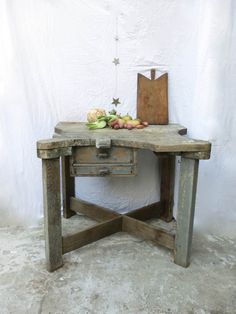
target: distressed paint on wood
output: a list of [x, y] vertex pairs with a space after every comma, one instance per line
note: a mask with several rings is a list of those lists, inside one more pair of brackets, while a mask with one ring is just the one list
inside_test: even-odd
[[72, 148], [70, 147], [58, 147], [60, 148], [50, 149], [52, 150], [44, 149], [38, 149], [37, 152], [38, 157], [42, 159], [50, 159], [57, 158], [61, 156], [70, 156], [72, 153]]
[[59, 158], [55, 158], [57, 159], [43, 160], [42, 159], [43, 181], [44, 209], [44, 223], [45, 245], [46, 258], [47, 268], [48, 271], [53, 271], [62, 266], [63, 263], [62, 258], [62, 245], [61, 222], [61, 211], [60, 188], [60, 165]]
[[197, 182], [199, 161], [198, 160], [182, 158], [180, 168], [179, 193], [178, 202], [176, 231], [175, 248], [175, 254], [174, 259], [175, 263], [184, 267], [188, 266], [190, 262], [190, 254], [192, 239], [194, 216], [195, 205]]
[[62, 178], [62, 187], [63, 213], [63, 217], [65, 218], [69, 218], [74, 215], [76, 214], [70, 207], [70, 198], [75, 195], [75, 178], [70, 176], [70, 162], [69, 157], [62, 157], [61, 160], [62, 170], [61, 168], [62, 174], [61, 172]]
[[137, 163], [136, 156], [137, 154], [136, 149], [120, 147], [113, 147], [109, 149], [98, 149], [93, 146], [88, 146], [86, 147], [75, 147], [72, 154], [71, 161], [70, 172], [72, 176], [133, 176], [137, 174]]
[[205, 141], [191, 139], [182, 135], [186, 133], [186, 128], [176, 124], [162, 125], [151, 125], [148, 127], [140, 130], [136, 129], [129, 131], [125, 129], [121, 130], [115, 130], [108, 128], [90, 131], [84, 123], [62, 122], [57, 125], [55, 131], [62, 136], [60, 137], [47, 140], [42, 140], [37, 142], [37, 147], [39, 151], [44, 150], [49, 150], [57, 148], [80, 146], [95, 146], [96, 142], [96, 139], [106, 137], [111, 139], [112, 146], [116, 146], [137, 148], [148, 149], [155, 152], [162, 152], [160, 153], [169, 152], [179, 154], [190, 152], [206, 152], [210, 153], [211, 145], [209, 142]]
[[151, 73], [151, 80], [143, 75], [138, 73], [137, 82], [137, 117], [143, 120], [143, 121], [147, 121], [151, 124], [168, 124], [168, 74], [166, 73], [160, 76], [159, 78], [155, 79], [155, 73], [153, 70]]
[[186, 152], [188, 153], [182, 153], [179, 155], [185, 158], [196, 159], [201, 160], [205, 160], [210, 159], [210, 154], [211, 152], [209, 151], [205, 151], [207, 152], [197, 152], [193, 153], [195, 152], [190, 153]]

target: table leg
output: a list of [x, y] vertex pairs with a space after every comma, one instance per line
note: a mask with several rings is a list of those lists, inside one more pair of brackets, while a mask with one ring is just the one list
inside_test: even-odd
[[160, 218], [168, 222], [172, 220], [173, 218], [174, 193], [175, 170], [175, 156], [171, 156], [165, 155], [166, 156], [162, 156], [159, 158], [160, 168], [161, 179], [160, 186], [160, 198], [162, 206], [162, 210], [163, 210]]
[[75, 195], [75, 181], [74, 177], [70, 176], [70, 166], [69, 162], [70, 158], [69, 156], [66, 156], [61, 158], [62, 162], [62, 186], [63, 206], [63, 217], [65, 218], [69, 218], [77, 213], [75, 213], [75, 212], [70, 209], [70, 197], [74, 197]]
[[190, 260], [191, 245], [192, 241], [193, 226], [195, 205], [196, 193], [198, 170], [199, 160], [193, 159], [182, 158], [181, 161], [180, 170], [179, 193], [178, 198], [177, 221], [177, 226], [175, 242], [175, 255], [174, 259], [175, 263], [181, 266], [185, 267], [189, 266]]
[[58, 268], [62, 266], [62, 242], [61, 219], [61, 211], [60, 188], [60, 166], [59, 158], [53, 159], [42, 159], [43, 173], [43, 184], [44, 206], [44, 223], [46, 259], [48, 271], [53, 271]]

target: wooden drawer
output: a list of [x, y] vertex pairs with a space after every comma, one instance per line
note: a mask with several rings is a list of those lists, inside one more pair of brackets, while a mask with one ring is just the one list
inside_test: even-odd
[[75, 147], [73, 150], [70, 165], [70, 171], [72, 176], [128, 176], [137, 174], [136, 159], [136, 150], [132, 148], [120, 147], [111, 147], [107, 149], [97, 148], [93, 146], [86, 147]]

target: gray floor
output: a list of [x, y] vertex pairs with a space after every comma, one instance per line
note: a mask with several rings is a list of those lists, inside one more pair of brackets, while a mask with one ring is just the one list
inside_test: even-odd
[[[124, 233], [118, 233], [75, 251], [64, 256], [64, 267], [53, 273], [48, 273], [45, 269], [43, 232], [41, 227], [28, 229], [18, 228], [0, 228], [0, 314], [15, 313], [54, 313], [109, 313], [113, 314], [130, 313], [182, 313], [213, 314], [236, 313], [236, 239], [203, 234], [195, 230], [193, 243], [192, 262], [187, 270], [172, 263], [172, 256], [171, 252], [155, 245]], [[65, 232], [69, 233], [78, 228], [78, 223], [84, 227], [92, 224], [91, 220], [77, 216], [63, 222]]]

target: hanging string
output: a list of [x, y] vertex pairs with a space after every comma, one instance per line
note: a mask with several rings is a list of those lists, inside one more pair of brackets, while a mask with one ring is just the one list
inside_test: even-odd
[[[135, 65], [135, 68], [142, 68], [138, 70], [141, 72], [150, 72], [150, 70], [154, 69], [158, 72], [162, 73], [166, 73], [166, 68], [169, 66], [165, 64], [146, 65], [145, 64], [141, 65]], [[163, 68], [164, 66], [164, 69], [159, 69], [162, 68]]]
[[115, 56], [112, 62], [114, 64], [115, 68], [115, 81], [114, 96], [112, 101], [112, 105], [113, 104], [116, 106], [121, 103], [120, 102], [119, 97], [117, 97], [118, 95], [118, 67], [120, 63], [119, 57], [119, 53], [118, 46], [119, 42], [118, 25], [118, 17], [116, 17], [116, 28], [114, 40], [115, 40]]

